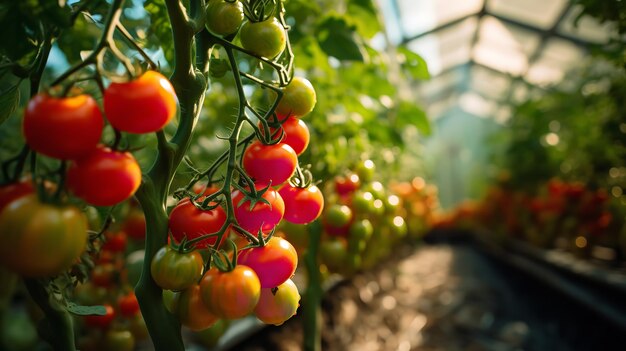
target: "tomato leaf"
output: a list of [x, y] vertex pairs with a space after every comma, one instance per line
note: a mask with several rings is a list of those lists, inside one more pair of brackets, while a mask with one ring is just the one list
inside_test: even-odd
[[407, 125], [412, 125], [416, 126], [421, 133], [425, 135], [430, 135], [432, 131], [429, 121], [424, 110], [417, 106], [412, 102], [402, 101], [397, 108], [397, 118], [396, 122], [398, 127], [401, 128]]
[[83, 306], [72, 302], [68, 302], [67, 307], [67, 311], [73, 314], [78, 316], [97, 315], [106, 315], [106, 311], [105, 307], [100, 305], [92, 306]]
[[405, 47], [398, 47], [398, 58], [402, 66], [406, 72], [414, 78], [424, 80], [430, 79], [430, 75], [426, 61], [418, 54], [412, 51]]
[[0, 124], [6, 121], [16, 109], [18, 107], [20, 99], [20, 95], [19, 84], [16, 84], [0, 95]]
[[316, 35], [321, 48], [328, 55], [336, 58], [340, 60], [365, 62], [365, 57], [364, 51], [360, 39], [356, 34], [356, 26], [350, 26], [345, 18], [335, 15], [330, 15], [319, 24], [316, 31]]

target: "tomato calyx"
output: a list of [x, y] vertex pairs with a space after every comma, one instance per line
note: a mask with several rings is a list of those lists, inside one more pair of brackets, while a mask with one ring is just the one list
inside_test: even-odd
[[222, 250], [212, 250], [211, 260], [213, 266], [217, 268], [221, 272], [230, 272], [234, 270], [237, 265], [237, 260], [238, 252], [237, 245], [233, 241], [229, 239], [228, 241], [233, 249], [232, 257], [229, 257], [229, 255], [226, 251]]
[[310, 170], [310, 165], [307, 165], [303, 170], [298, 164], [294, 175], [290, 178], [289, 183], [292, 187], [303, 189], [309, 188], [313, 183], [313, 176]]
[[274, 16], [277, 6], [274, 1], [242, 1], [240, 2], [243, 4], [244, 14], [250, 22], [262, 22]]
[[264, 187], [257, 190], [255, 186], [246, 187], [246, 188], [236, 183], [232, 183], [234, 187], [244, 194], [243, 198], [239, 202], [236, 207], [241, 207], [245, 202], [250, 201], [250, 204], [248, 210], [252, 210], [258, 202], [263, 203], [268, 205], [272, 208], [272, 204], [266, 199], [262, 197], [271, 187], [271, 183]]

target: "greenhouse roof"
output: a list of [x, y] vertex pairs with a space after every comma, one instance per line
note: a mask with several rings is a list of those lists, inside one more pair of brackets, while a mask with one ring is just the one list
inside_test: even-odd
[[524, 99], [533, 91], [562, 81], [568, 71], [577, 65], [586, 54], [590, 45], [607, 43], [612, 29], [607, 25], [602, 25], [590, 17], [583, 17], [575, 24], [581, 9], [567, 0], [385, 0], [383, 4], [388, 32], [391, 40], [398, 44], [403, 44], [426, 59], [432, 78], [427, 82], [419, 82], [418, 91], [427, 108], [428, 115], [435, 120], [456, 106], [475, 115], [494, 118], [498, 122], [503, 122], [510, 118], [510, 103]]

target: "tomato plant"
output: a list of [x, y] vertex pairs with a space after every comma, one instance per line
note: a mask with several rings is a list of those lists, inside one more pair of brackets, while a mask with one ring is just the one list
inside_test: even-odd
[[261, 293], [259, 301], [254, 311], [255, 316], [264, 323], [276, 325], [280, 325], [296, 314], [300, 299], [300, 295], [296, 286], [290, 278], [274, 289], [268, 288], [261, 289]]
[[217, 35], [224, 36], [236, 33], [239, 28], [242, 24], [244, 19], [244, 14], [242, 2], [236, 1], [210, 0], [206, 12], [207, 13], [206, 26], [208, 30]]
[[93, 205], [100, 206], [109, 206], [117, 204], [131, 197], [139, 187], [141, 180], [141, 170], [137, 162], [131, 153], [116, 151], [104, 146], [100, 146], [91, 153], [83, 158], [72, 162], [68, 171], [67, 178], [68, 187], [74, 195]]
[[249, 267], [242, 265], [238, 265], [230, 271], [223, 272], [214, 267], [205, 273], [200, 284], [202, 299], [210, 312], [221, 318], [232, 319], [241, 318], [252, 312], [257, 304], [260, 296], [261, 286], [259, 279], [254, 271]]
[[204, 264], [202, 257], [198, 251], [185, 252], [179, 252], [167, 244], [159, 250], [152, 260], [150, 266], [150, 272], [156, 284], [165, 289], [177, 291], [186, 289], [193, 285], [201, 277]]
[[255, 54], [270, 59], [272, 59], [280, 54], [286, 48], [286, 36], [284, 26], [274, 17], [269, 17], [271, 18], [258, 22], [246, 21], [242, 26], [240, 32], [240, 38], [243, 48], [249, 50]]
[[294, 247], [285, 239], [278, 237], [273, 237], [263, 245], [265, 246], [248, 248], [241, 250], [238, 257], [238, 263], [250, 267], [257, 275], [262, 288], [273, 288], [279, 286], [293, 275], [296, 269], [298, 261], [297, 253]]
[[282, 184], [288, 180], [295, 172], [298, 161], [296, 152], [289, 145], [280, 143], [269, 145], [265, 145], [259, 141], [254, 141], [245, 151], [243, 157], [243, 166], [249, 176], [260, 183], [269, 184], [274, 186]]
[[42, 92], [31, 99], [25, 111], [22, 130], [27, 144], [34, 150], [47, 156], [62, 159], [75, 159], [92, 152], [100, 141], [104, 123], [101, 113], [95, 99], [88, 95], [83, 94], [72, 97], [56, 98]]
[[317, 186], [313, 185], [306, 188], [301, 188], [292, 186], [287, 184], [281, 188], [279, 192], [285, 204], [285, 208], [284, 219], [292, 223], [299, 224], [306, 224], [312, 222], [320, 216], [324, 207], [324, 199], [323, 195]]
[[40, 202], [34, 195], [28, 195], [11, 202], [0, 214], [0, 239], [3, 243], [0, 247], [0, 261], [12, 270], [24, 276], [39, 277], [53, 276], [72, 266], [85, 249], [87, 238], [87, 221], [85, 215], [77, 208], [73, 206], [66, 206], [60, 207]]
[[115, 129], [127, 132], [140, 134], [154, 132], [160, 130], [175, 117], [177, 106], [177, 98], [173, 87], [167, 78], [155, 71], [147, 71], [136, 79], [122, 83], [112, 82], [104, 92], [104, 110], [108, 120]]
[[[179, 202], [169, 215], [169, 228], [174, 239], [180, 243], [185, 238], [191, 240], [206, 234], [215, 234], [220, 230], [227, 220], [227, 216], [223, 208], [215, 203], [208, 204], [214, 208], [207, 210], [198, 209], [187, 197]], [[218, 237], [210, 237], [195, 243], [196, 248], [205, 248], [216, 243]], [[222, 241], [226, 239], [225, 234]]]

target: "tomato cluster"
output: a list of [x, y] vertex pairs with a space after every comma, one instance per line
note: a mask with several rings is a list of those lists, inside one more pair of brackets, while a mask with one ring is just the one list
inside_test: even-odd
[[[400, 198], [387, 189], [379, 182], [374, 180], [374, 164], [370, 159], [359, 163], [343, 175], [338, 176], [325, 187], [326, 197], [328, 201], [328, 205], [322, 214], [323, 233], [319, 254], [319, 260], [328, 271], [349, 275], [363, 268], [367, 269], [371, 267], [380, 259], [390, 254], [391, 247], [407, 234], [407, 228], [404, 218], [406, 213], [401, 205]], [[302, 239], [301, 229], [296, 226], [283, 226], [281, 229], [289, 240], [297, 243], [302, 247], [306, 247], [306, 241]]]

